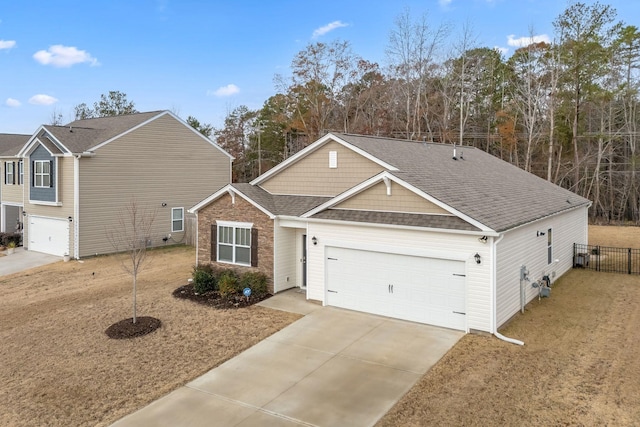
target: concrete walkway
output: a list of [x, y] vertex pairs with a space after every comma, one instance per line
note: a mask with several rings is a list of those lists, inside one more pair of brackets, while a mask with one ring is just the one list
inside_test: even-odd
[[186, 385], [115, 423], [112, 427], [160, 426], [370, 426], [382, 417], [417, 381], [435, 363], [463, 336], [461, 332], [322, 306], [304, 300], [304, 294], [291, 290], [270, 298], [263, 305], [304, 313], [304, 317]]
[[33, 268], [63, 260], [62, 257], [32, 251], [28, 251], [21, 247], [15, 249], [13, 254], [0, 257], [0, 276], [6, 275]]

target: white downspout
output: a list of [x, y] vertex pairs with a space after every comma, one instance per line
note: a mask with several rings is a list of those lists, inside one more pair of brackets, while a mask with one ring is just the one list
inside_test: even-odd
[[493, 281], [493, 326], [492, 324], [493, 333], [497, 338], [510, 343], [519, 345], [523, 346], [524, 342], [516, 339], [507, 337], [499, 333], [497, 329], [497, 285], [497, 244], [504, 238], [504, 234], [501, 234], [497, 240], [493, 242], [492, 247], [492, 257], [493, 263], [492, 269]]
[[79, 214], [80, 211], [79, 206], [80, 201], [79, 180], [79, 160], [82, 155], [74, 156], [74, 216], [73, 220], [74, 238], [74, 252], [73, 257], [76, 259], [80, 259], [79, 252], [79, 225], [80, 221]]

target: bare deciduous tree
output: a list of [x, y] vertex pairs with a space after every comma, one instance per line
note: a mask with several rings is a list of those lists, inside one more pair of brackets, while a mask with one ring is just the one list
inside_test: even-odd
[[157, 212], [142, 208], [135, 199], [131, 199], [124, 209], [118, 214], [117, 230], [108, 230], [106, 234], [109, 241], [115, 251], [121, 253], [123, 256], [121, 263], [123, 269], [132, 276], [133, 284], [133, 313], [132, 322], [136, 323], [137, 315], [136, 311], [137, 287], [137, 281], [138, 275], [147, 261], [147, 250], [151, 236], [153, 225]]

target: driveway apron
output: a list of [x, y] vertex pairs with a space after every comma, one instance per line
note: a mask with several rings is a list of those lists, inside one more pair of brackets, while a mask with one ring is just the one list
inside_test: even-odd
[[28, 251], [21, 247], [15, 249], [14, 253], [6, 256], [0, 257], [0, 276], [11, 274], [48, 264], [61, 261], [63, 257], [30, 251]]
[[417, 381], [434, 364], [463, 336], [461, 332], [329, 307], [316, 306], [304, 317], [184, 386], [115, 423], [113, 427], [150, 426], [368, 426], [375, 424]]

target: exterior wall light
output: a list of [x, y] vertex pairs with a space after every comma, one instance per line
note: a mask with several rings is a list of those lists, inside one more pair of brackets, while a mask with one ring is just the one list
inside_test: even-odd
[[312, 238], [312, 242], [314, 246], [317, 245], [318, 241], [317, 237], [313, 236]]
[[478, 252], [474, 256], [474, 258], [476, 262], [478, 265], [481, 264], [481, 257]]

